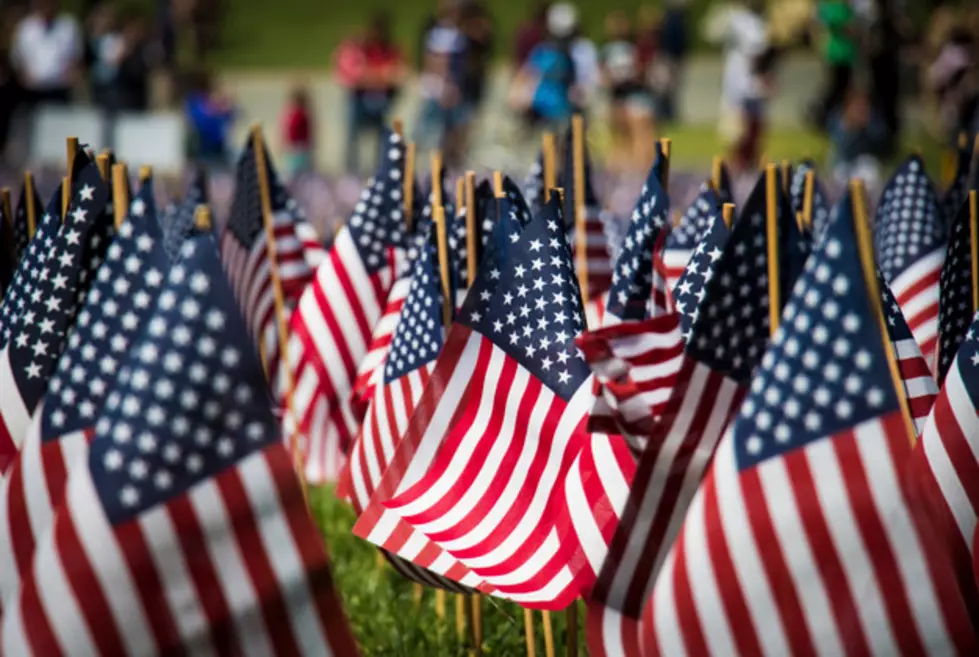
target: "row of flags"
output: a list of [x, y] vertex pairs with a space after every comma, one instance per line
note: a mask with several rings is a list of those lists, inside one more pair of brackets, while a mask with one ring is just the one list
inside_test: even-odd
[[[721, 166], [675, 223], [668, 195], [669, 150], [660, 149], [630, 217], [620, 223], [601, 211], [586, 154], [567, 139], [559, 189], [546, 189], [543, 157], [523, 188], [503, 175], [451, 196], [437, 168], [426, 188], [413, 179], [410, 150], [394, 131], [384, 137], [380, 165], [329, 250], [323, 247], [280, 182], [258, 133], [253, 133], [237, 165], [235, 201], [223, 231], [206, 229], [206, 180], [197, 179], [182, 202], [158, 212], [149, 185], [141, 186], [120, 225], [112, 223], [111, 186], [79, 155], [71, 178], [72, 204], [62, 219], [58, 192], [26, 245], [13, 239], [0, 318], [0, 377], [17, 392], [0, 401], [0, 587], [2, 640], [40, 654], [74, 639], [98, 652], [204, 644], [232, 650], [261, 640], [269, 652], [354, 650], [329, 574], [324, 551], [304, 502], [302, 483], [331, 481], [359, 515], [353, 532], [378, 547], [399, 574], [427, 587], [510, 599], [526, 607], [557, 610], [585, 597], [591, 654], [742, 654], [919, 652], [964, 655], [973, 650], [979, 600], [972, 575], [974, 427], [976, 267], [975, 157], [964, 150], [953, 186], [939, 195], [916, 155], [906, 159], [887, 184], [872, 218], [859, 185], [832, 204], [809, 162], [766, 170], [743, 205], [733, 208], [730, 180]], [[55, 591], [71, 591], [77, 604], [45, 605]], [[113, 550], [92, 549], [111, 535]]]

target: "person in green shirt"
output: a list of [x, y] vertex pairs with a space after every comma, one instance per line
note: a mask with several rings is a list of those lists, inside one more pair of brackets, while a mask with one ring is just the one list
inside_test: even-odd
[[833, 111], [841, 106], [850, 88], [858, 53], [855, 35], [856, 29], [856, 17], [853, 9], [847, 0], [820, 0], [817, 7], [817, 18], [827, 31], [823, 55], [827, 69], [827, 83], [819, 105], [819, 121], [821, 126], [825, 127], [827, 119]]

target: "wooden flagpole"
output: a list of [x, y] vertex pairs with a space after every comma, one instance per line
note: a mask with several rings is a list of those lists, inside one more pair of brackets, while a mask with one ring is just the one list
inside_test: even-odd
[[475, 193], [475, 171], [466, 171], [465, 178], [466, 236], [467, 244], [467, 270], [468, 286], [472, 285], [476, 277], [478, 262], [479, 235], [477, 223], [477, 213]]
[[587, 243], [585, 199], [584, 129], [584, 120], [580, 114], [575, 114], [572, 118], [573, 178], [574, 208], [573, 206], [576, 244], [576, 266], [583, 305], [589, 304]]
[[[308, 505], [308, 490], [303, 470], [293, 404], [295, 384], [289, 364], [289, 356], [284, 296], [277, 258], [277, 248], [272, 214], [270, 186], [263, 135], [260, 126], [256, 124], [251, 129], [259, 189], [261, 209], [266, 237], [266, 252], [269, 263], [270, 278], [273, 290], [274, 310], [276, 321], [280, 363], [286, 363], [282, 369], [285, 379], [285, 409], [292, 419], [289, 443], [298, 477]], [[275, 374], [267, 370], [266, 375], [270, 382], [274, 380]], [[265, 352], [264, 335], [261, 352]], [[268, 368], [267, 357], [263, 360]]]
[[432, 195], [432, 202], [433, 208], [443, 206], [442, 173], [442, 153], [437, 150], [432, 152], [431, 157], [431, 173]]
[[542, 136], [542, 174], [544, 186], [544, 202], [549, 201], [551, 192], [557, 185], [557, 171], [556, 144], [555, 135], [551, 132], [544, 132]]
[[977, 209], [977, 191], [973, 189], [969, 191], [969, 214], [970, 236], [971, 264], [972, 301], [973, 313], [979, 312], [979, 233], [979, 225], [979, 209]]
[[79, 146], [79, 142], [77, 137], [66, 137], [67, 171], [66, 183], [62, 186], [62, 221], [64, 221], [71, 198], [72, 174], [74, 162]]
[[730, 230], [733, 226], [734, 216], [735, 204], [731, 203], [724, 203], [722, 206], [722, 218], [727, 228]]
[[672, 146], [672, 139], [664, 137], [659, 140], [659, 141], [664, 158], [664, 165], [661, 170], [661, 177], [660, 182], [665, 192], [667, 190], [669, 181], [670, 165]]
[[37, 208], [35, 206], [35, 192], [33, 174], [29, 171], [25, 171], [24, 176], [24, 193], [26, 196], [26, 215], [29, 238], [33, 238], [36, 231], [37, 224], [36, 219]]
[[865, 188], [862, 180], [858, 178], [850, 180], [850, 187], [854, 229], [858, 253], [860, 258], [871, 309], [877, 320], [892, 380], [902, 413], [908, 438], [913, 447], [917, 439], [915, 427], [909, 410], [906, 394], [891, 341], [888, 334], [886, 318], [883, 311], [877, 273], [872, 234], [868, 217]]
[[722, 157], [716, 154], [713, 158], [711, 179], [715, 192], [720, 194], [723, 161]]
[[138, 173], [138, 177], [141, 183], [145, 183], [152, 175], [152, 167], [148, 165], [144, 165], [139, 168]]
[[194, 218], [194, 225], [197, 230], [204, 231], [210, 231], [212, 227], [212, 221], [209, 206], [202, 204], [195, 207]]
[[536, 657], [536, 643], [533, 620], [533, 611], [524, 607], [524, 623], [525, 635], [526, 653], [527, 657]]
[[802, 215], [804, 228], [808, 231], [812, 231], [812, 221], [815, 179], [815, 173], [811, 169], [806, 171], [805, 178]]
[[112, 166], [111, 177], [112, 175], [112, 189], [114, 224], [117, 229], [121, 226], [127, 215], [129, 206], [128, 189], [128, 173], [126, 163], [117, 163]]
[[413, 223], [414, 219], [414, 189], [416, 154], [416, 147], [414, 143], [406, 143], [403, 189], [405, 224], [408, 233], [412, 232], [414, 227]]
[[780, 300], [779, 261], [779, 234], [777, 196], [777, 172], [774, 164], [767, 164], [766, 169], [766, 222], [768, 266], [769, 309], [770, 317], [770, 334], [774, 336], [779, 324], [781, 308]]
[[96, 164], [101, 176], [103, 180], [108, 182], [112, 174], [110, 163], [111, 158], [108, 151], [105, 151], [96, 155]]
[[787, 195], [790, 193], [790, 180], [789, 180], [791, 165], [788, 159], [783, 159], [780, 166], [781, 172], [781, 185], [783, 193]]

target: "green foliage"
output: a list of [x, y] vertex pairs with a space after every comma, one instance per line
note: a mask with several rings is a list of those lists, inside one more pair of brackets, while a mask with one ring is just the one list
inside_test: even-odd
[[[436, 613], [436, 593], [431, 590], [424, 590], [420, 604], [415, 604], [413, 584], [402, 578], [385, 562], [379, 566], [378, 552], [373, 546], [353, 535], [351, 530], [356, 518], [352, 509], [334, 496], [332, 488], [324, 487], [310, 490], [310, 501], [313, 513], [326, 538], [333, 568], [334, 579], [340, 591], [347, 616], [364, 657], [376, 656], [393, 657], [405, 656], [434, 657], [468, 655], [468, 645], [456, 636], [456, 596], [446, 595], [446, 618], [440, 619]], [[524, 632], [523, 611], [519, 606], [488, 597], [482, 597], [483, 655], [517, 656], [526, 654]], [[565, 655], [565, 613], [552, 613], [556, 654]], [[535, 612], [536, 655], [544, 655], [543, 627], [540, 612]], [[583, 624], [579, 619], [579, 655], [585, 656]]]

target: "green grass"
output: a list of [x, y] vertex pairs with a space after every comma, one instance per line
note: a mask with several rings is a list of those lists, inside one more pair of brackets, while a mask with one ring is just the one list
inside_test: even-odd
[[[436, 615], [434, 590], [425, 590], [420, 604], [416, 604], [412, 584], [400, 576], [388, 564], [378, 565], [378, 550], [351, 533], [356, 516], [350, 507], [336, 499], [331, 488], [321, 487], [310, 491], [313, 513], [326, 539], [332, 563], [334, 579], [341, 593], [345, 610], [363, 656], [397, 657], [402, 656], [436, 657], [468, 654], [466, 645], [457, 638], [455, 596], [447, 596], [445, 620]], [[482, 601], [483, 655], [526, 655], [524, 632], [523, 611], [519, 606], [484, 596]], [[565, 655], [565, 613], [554, 613], [552, 617], [557, 655]], [[537, 654], [544, 655], [543, 631], [540, 613], [535, 613]], [[585, 655], [583, 627], [579, 637], [579, 655]]]

